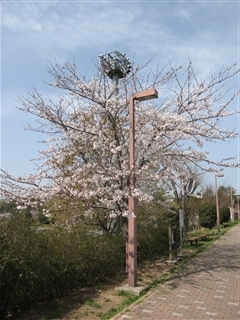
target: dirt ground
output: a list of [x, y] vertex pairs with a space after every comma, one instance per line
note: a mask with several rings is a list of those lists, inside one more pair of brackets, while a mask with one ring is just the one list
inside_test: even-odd
[[[76, 320], [88, 320], [103, 319], [103, 315], [109, 312], [110, 309], [119, 307], [124, 300], [124, 296], [119, 295], [115, 288], [128, 283], [127, 275], [123, 273], [117, 279], [108, 281], [108, 283], [100, 285], [95, 288], [88, 288], [74, 291], [65, 297], [59, 298], [49, 303], [39, 304], [30, 310], [29, 310], [23, 314], [15, 316], [10, 315], [6, 319], [17, 320]], [[172, 267], [172, 265], [166, 265], [166, 259], [161, 259], [156, 261], [146, 262], [138, 266], [138, 275], [137, 277], [139, 285], [149, 285], [160, 279], [163, 275], [168, 273]]]

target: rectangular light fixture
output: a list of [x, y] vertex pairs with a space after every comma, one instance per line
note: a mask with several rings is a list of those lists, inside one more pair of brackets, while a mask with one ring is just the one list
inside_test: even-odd
[[156, 98], [158, 98], [158, 93], [156, 89], [148, 89], [150, 90], [146, 90], [139, 92], [138, 92], [133, 95], [133, 99], [136, 100], [140, 101], [144, 101]]
[[224, 174], [219, 173], [215, 175], [218, 177], [224, 177]]

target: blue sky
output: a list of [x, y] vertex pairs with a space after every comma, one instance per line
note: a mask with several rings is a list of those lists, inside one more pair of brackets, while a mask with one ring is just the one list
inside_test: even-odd
[[[36, 142], [40, 138], [39, 134], [23, 130], [23, 124], [27, 122], [32, 123], [36, 120], [29, 115], [18, 110], [14, 106], [18, 94], [26, 95], [29, 90], [34, 86], [41, 92], [49, 95], [54, 94], [54, 89], [47, 86], [44, 82], [50, 80], [47, 71], [48, 60], [52, 63], [56, 57], [57, 62], [75, 61], [80, 74], [85, 74], [89, 77], [93, 76], [96, 69], [95, 65], [98, 61], [98, 55], [116, 50], [127, 55], [129, 59], [141, 64], [152, 58], [156, 54], [162, 66], [172, 59], [177, 66], [187, 62], [191, 59], [196, 73], [204, 77], [209, 77], [210, 73], [219, 71], [223, 65], [227, 66], [234, 62], [239, 60], [239, 1], [101, 1], [2, 1], [1, 7], [1, 167], [16, 175], [21, 175], [32, 172], [35, 163], [28, 160], [37, 157], [38, 151], [43, 147]], [[239, 138], [225, 143], [218, 142], [209, 146], [216, 160], [239, 153]], [[234, 187], [240, 195], [240, 169], [224, 169], [224, 178], [219, 179], [218, 184]], [[227, 128], [239, 127], [239, 116], [235, 116], [222, 123]], [[239, 86], [239, 78], [229, 81], [229, 86], [234, 92]], [[214, 183], [214, 175], [206, 175], [207, 183]], [[239, 110], [239, 99], [233, 103], [232, 108]]]

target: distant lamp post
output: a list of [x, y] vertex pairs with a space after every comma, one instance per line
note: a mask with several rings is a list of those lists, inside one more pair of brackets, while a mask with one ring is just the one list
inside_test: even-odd
[[233, 188], [230, 189], [231, 203], [231, 208], [230, 206], [231, 214], [231, 221], [234, 222], [234, 217], [235, 219], [234, 214], [234, 204], [233, 195], [233, 191], [235, 194], [236, 190]]
[[136, 210], [136, 201], [133, 193], [135, 186], [135, 128], [134, 105], [134, 101], [144, 101], [156, 98], [158, 98], [158, 92], [154, 89], [149, 89], [134, 94], [129, 97], [129, 101], [130, 105], [129, 109], [130, 117], [130, 147], [129, 151], [130, 155], [130, 193], [128, 201], [129, 213], [130, 216], [128, 220], [128, 240], [126, 246], [126, 251], [127, 255], [126, 260], [128, 275], [128, 285], [131, 287], [136, 287], [137, 283], [137, 233]]
[[215, 186], [216, 200], [216, 204], [217, 220], [217, 227], [219, 233], [220, 231], [220, 218], [219, 209], [218, 194], [217, 179], [217, 177], [224, 177], [224, 174], [218, 173], [220, 174], [215, 174]]
[[238, 210], [238, 219], [240, 219], [240, 196], [237, 196], [237, 200]]

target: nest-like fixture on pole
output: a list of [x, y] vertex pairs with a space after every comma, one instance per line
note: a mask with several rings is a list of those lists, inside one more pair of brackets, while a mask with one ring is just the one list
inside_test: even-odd
[[121, 78], [125, 78], [127, 74], [131, 71], [132, 66], [130, 60], [126, 58], [125, 54], [122, 54], [117, 51], [115, 51], [110, 53], [99, 55], [100, 61], [100, 63], [105, 73], [113, 80], [116, 76], [119, 80]]

